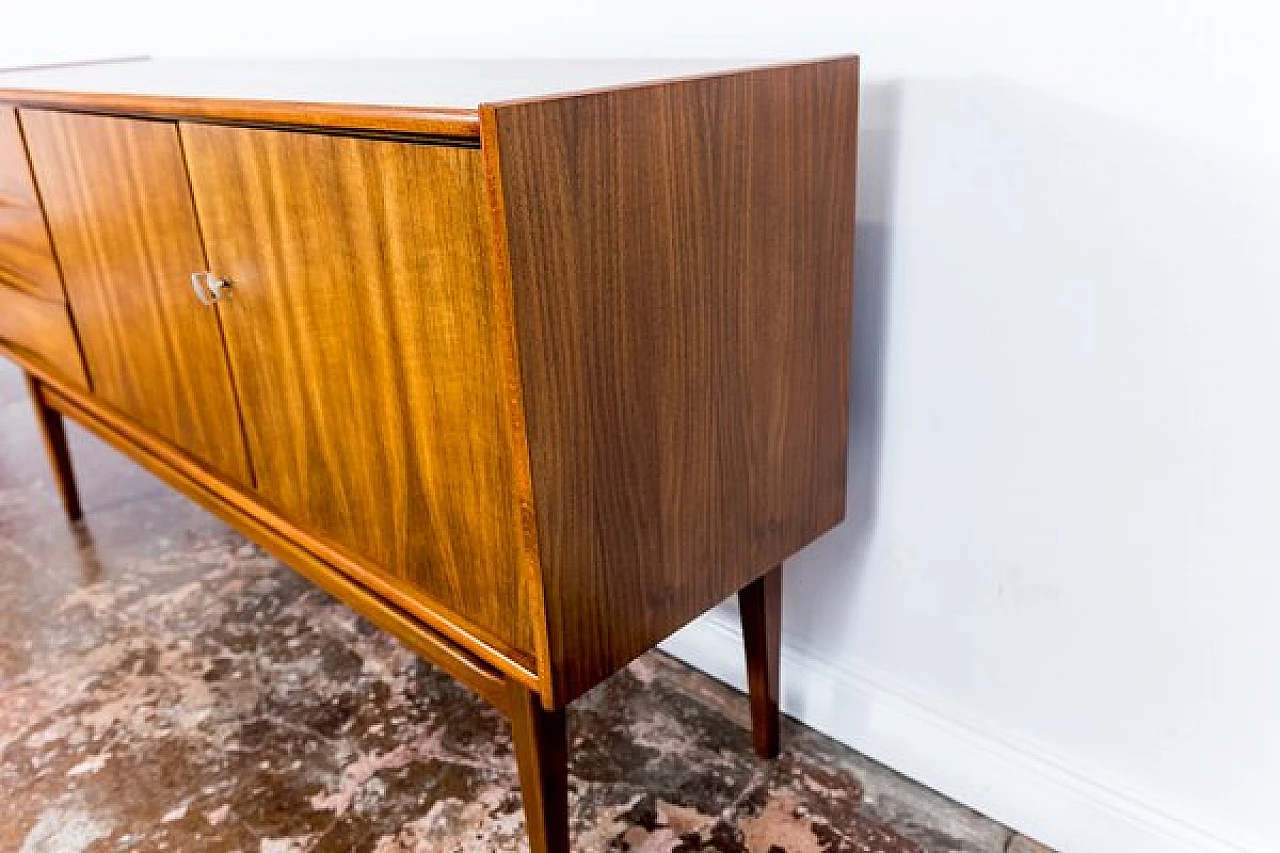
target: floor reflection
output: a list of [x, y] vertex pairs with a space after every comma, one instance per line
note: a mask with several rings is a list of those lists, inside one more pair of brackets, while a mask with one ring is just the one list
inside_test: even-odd
[[[70, 526], [62, 516], [18, 375], [7, 367], [0, 371], [0, 788], [0, 849], [31, 851], [512, 851], [523, 849], [523, 821], [506, 723], [468, 692], [113, 451], [72, 429], [73, 451], [86, 511], [85, 522]], [[797, 725], [788, 726], [786, 756], [770, 765], [752, 757], [743, 697], [655, 652], [575, 704], [572, 714], [574, 848], [586, 851], [1004, 851], [1008, 832]]]

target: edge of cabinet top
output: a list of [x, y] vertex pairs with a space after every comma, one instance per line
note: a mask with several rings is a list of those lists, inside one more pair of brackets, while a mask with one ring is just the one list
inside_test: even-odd
[[150, 117], [343, 129], [479, 138], [479, 109], [483, 105], [588, 92], [691, 77], [701, 77], [802, 62], [695, 59], [366, 60], [300, 61], [180, 60], [137, 59], [0, 71], [0, 103]]

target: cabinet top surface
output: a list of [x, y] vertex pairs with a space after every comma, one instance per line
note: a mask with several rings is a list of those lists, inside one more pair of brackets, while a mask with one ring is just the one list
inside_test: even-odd
[[347, 60], [319, 61], [157, 60], [146, 59], [7, 71], [0, 71], [0, 99], [23, 93], [56, 93], [356, 105], [471, 111], [484, 104], [757, 67], [777, 61], [708, 59], [508, 60]]

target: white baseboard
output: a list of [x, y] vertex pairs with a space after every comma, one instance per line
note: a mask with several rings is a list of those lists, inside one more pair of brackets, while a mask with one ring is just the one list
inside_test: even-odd
[[[1066, 853], [1265, 853], [1261, 841], [1236, 837], [1201, 820], [1180, 815], [1105, 779], [1083, 772], [1039, 746], [1018, 741], [995, 726], [933, 697], [918, 696], [886, 676], [850, 664], [832, 665], [784, 640], [782, 706], [787, 714], [876, 760], [976, 810]], [[734, 620], [714, 610], [662, 644], [662, 649], [736, 688], [744, 690], [745, 676], [740, 629]]]

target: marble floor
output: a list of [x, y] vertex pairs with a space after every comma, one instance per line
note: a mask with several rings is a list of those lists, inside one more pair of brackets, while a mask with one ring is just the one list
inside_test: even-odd
[[[87, 520], [70, 527], [61, 514], [19, 373], [0, 364], [0, 852], [201, 851], [440, 853], [523, 850], [523, 818], [506, 723], [469, 693], [214, 519], [78, 429], [70, 429]], [[781, 760], [761, 763], [751, 751], [743, 696], [657, 652], [645, 656], [571, 708], [574, 850], [661, 853], [1033, 853], [1044, 848], [789, 720]]]

